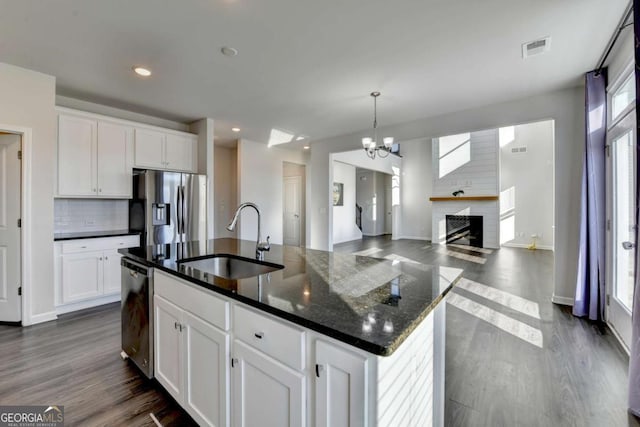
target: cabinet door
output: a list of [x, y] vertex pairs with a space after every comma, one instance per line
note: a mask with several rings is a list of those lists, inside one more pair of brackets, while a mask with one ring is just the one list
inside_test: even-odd
[[133, 129], [131, 127], [105, 122], [99, 122], [98, 127], [97, 150], [97, 178], [98, 195], [104, 197], [117, 197], [130, 198], [132, 194], [132, 169], [133, 165], [132, 158]]
[[323, 341], [316, 341], [316, 361], [317, 365], [316, 390], [316, 426], [367, 426], [367, 359], [364, 357]]
[[103, 251], [103, 293], [106, 295], [117, 294], [121, 294], [121, 270], [120, 261], [122, 256], [116, 249]]
[[97, 121], [81, 117], [62, 115], [58, 117], [58, 196], [93, 196], [97, 195], [96, 157]]
[[229, 392], [229, 335], [189, 313], [184, 311], [185, 328], [182, 332], [185, 336], [185, 371], [184, 407], [201, 426], [229, 426], [228, 396]]
[[102, 292], [102, 285], [103, 269], [102, 252], [86, 252], [82, 253], [70, 254], [62, 256], [62, 293], [61, 297], [64, 304], [92, 298], [99, 296]]
[[162, 132], [146, 129], [135, 128], [134, 161], [136, 167], [152, 168], [157, 169], [164, 169], [165, 167], [164, 154], [165, 134]]
[[182, 171], [195, 172], [194, 161], [195, 160], [196, 138], [181, 135], [167, 134], [166, 136], [165, 167], [172, 170], [178, 170]]
[[154, 295], [154, 325], [155, 375], [157, 379], [179, 404], [183, 404], [183, 351], [181, 327], [182, 321], [183, 311], [173, 304], [159, 296]]
[[271, 358], [234, 339], [234, 360], [232, 370], [234, 386], [233, 411], [233, 425], [242, 427], [259, 426], [265, 427], [300, 426], [306, 424], [305, 413], [305, 378], [303, 374], [291, 369]]

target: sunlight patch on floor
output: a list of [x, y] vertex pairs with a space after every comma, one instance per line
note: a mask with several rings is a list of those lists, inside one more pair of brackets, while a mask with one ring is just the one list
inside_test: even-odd
[[418, 264], [422, 264], [419, 262], [411, 259], [395, 254], [391, 254], [384, 256], [384, 260], [385, 259], [404, 262], [409, 263]]
[[383, 249], [377, 248], [372, 248], [352, 253], [353, 255], [362, 256], [370, 256], [379, 252], [383, 251]]
[[482, 297], [536, 319], [540, 319], [539, 304], [537, 303], [504, 291], [472, 281], [463, 277], [456, 286]]
[[450, 293], [447, 298], [448, 303], [457, 308], [480, 319], [485, 321], [510, 334], [532, 345], [543, 348], [543, 337], [541, 331], [527, 324], [512, 318], [501, 313], [458, 294], [454, 293]]
[[452, 257], [467, 261], [473, 262], [479, 264], [486, 264], [486, 259], [478, 256], [470, 255], [450, 250], [445, 248], [444, 250], [440, 250], [439, 252]]
[[449, 243], [447, 246], [450, 247], [466, 250], [472, 251], [488, 255], [493, 253], [492, 249], [483, 248], [467, 245]]

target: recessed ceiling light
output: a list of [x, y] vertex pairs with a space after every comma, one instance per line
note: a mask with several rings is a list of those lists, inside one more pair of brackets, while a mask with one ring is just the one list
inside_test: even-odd
[[310, 149], [310, 146], [309, 145], [305, 145], [303, 148], [306, 150]]
[[133, 67], [133, 69], [136, 74], [143, 77], [147, 77], [151, 76], [152, 72], [148, 69], [140, 66], [137, 66]]
[[221, 53], [226, 56], [230, 57], [234, 57], [238, 55], [238, 50], [234, 48], [225, 46], [221, 48]]
[[236, 132], [236, 133], [241, 131], [241, 129], [237, 127], [233, 127], [231, 130], [234, 132]]

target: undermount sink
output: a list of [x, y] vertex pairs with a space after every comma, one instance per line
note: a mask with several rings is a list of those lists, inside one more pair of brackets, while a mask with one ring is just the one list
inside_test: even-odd
[[230, 255], [213, 255], [208, 257], [182, 260], [177, 262], [182, 266], [189, 268], [193, 268], [223, 278], [234, 280], [253, 277], [279, 270], [285, 268], [282, 265], [260, 262], [256, 260]]

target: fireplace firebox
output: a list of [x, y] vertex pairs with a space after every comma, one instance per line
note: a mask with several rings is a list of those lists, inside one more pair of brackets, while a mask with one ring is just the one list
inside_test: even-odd
[[458, 215], [446, 215], [446, 244], [452, 243], [483, 248], [483, 216]]

